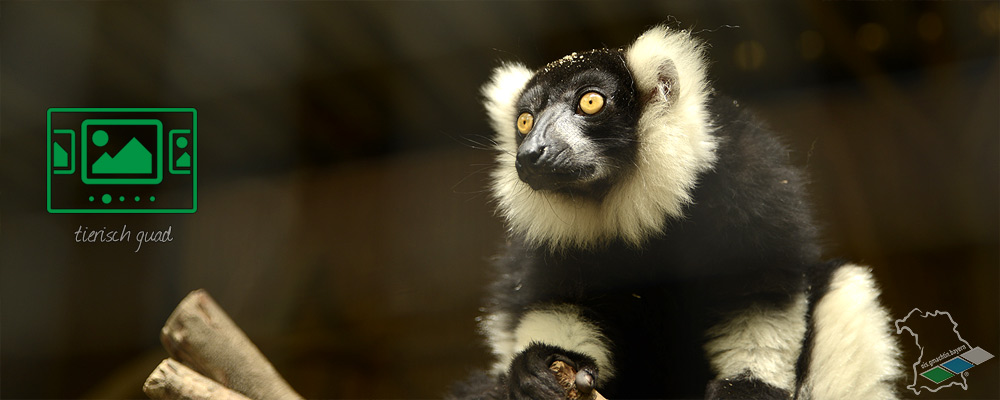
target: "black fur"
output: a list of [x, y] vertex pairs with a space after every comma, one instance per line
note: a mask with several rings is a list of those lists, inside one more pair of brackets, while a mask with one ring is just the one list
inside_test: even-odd
[[[707, 341], [704, 332], [727, 315], [753, 304], [786, 308], [794, 296], [806, 290], [806, 278], [820, 257], [804, 192], [802, 174], [788, 164], [787, 151], [760, 121], [730, 100], [718, 97], [713, 103], [719, 159], [714, 169], [702, 176], [693, 194], [694, 203], [685, 209], [685, 218], [665, 220], [665, 233], [648, 241], [640, 248], [618, 240], [596, 250], [552, 252], [548, 249], [529, 247], [521, 236], [513, 235], [498, 265], [503, 278], [493, 285], [492, 311], [508, 311], [517, 317], [538, 305], [570, 303], [582, 307], [586, 317], [601, 327], [613, 346], [617, 373], [613, 381], [598, 379], [600, 391], [610, 398], [692, 398], [706, 395], [706, 383], [713, 378], [701, 346]], [[747, 387], [761, 387], [759, 382], [712, 382], [708, 394], [748, 396]], [[505, 387], [516, 375], [510, 374], [499, 383], [478, 387]], [[762, 388], [762, 396], [778, 389]]]
[[[488, 312], [511, 315], [505, 330], [513, 331], [524, 314], [548, 306], [571, 304], [599, 328], [610, 344], [616, 370], [614, 377], [602, 376], [593, 357], [539, 342], [516, 355], [505, 372], [497, 376], [478, 374], [455, 387], [449, 397], [465, 399], [562, 398], [565, 394], [547, 367], [556, 358], [594, 372], [598, 390], [608, 398], [788, 398], [792, 394], [745, 374], [716, 381], [708, 360], [715, 355], [705, 354], [706, 332], [747, 308], [785, 310], [804, 292], [812, 304], [823, 295], [831, 271], [842, 263], [822, 263], [815, 230], [805, 193], [805, 177], [789, 163], [788, 151], [766, 125], [729, 98], [713, 97], [709, 105], [718, 143], [714, 167], [700, 175], [682, 218], [664, 217], [662, 234], [647, 239], [640, 245], [620, 238], [585, 249], [570, 246], [556, 251], [530, 242], [513, 229], [497, 264], [499, 280], [492, 285]], [[582, 201], [602, 201], [610, 186], [634, 171], [638, 150], [637, 123], [642, 103], [659, 94], [671, 105], [677, 100], [678, 73], [670, 63], [655, 94], [637, 92], [621, 50], [599, 50], [575, 55], [547, 65], [528, 81], [516, 105], [518, 112], [537, 116], [534, 129], [526, 135], [518, 133], [516, 121], [511, 121], [510, 134], [516, 136], [520, 151], [536, 152], [529, 157], [518, 153], [516, 162], [539, 165], [517, 165], [519, 178], [536, 190], [546, 190]], [[559, 129], [569, 129], [599, 144], [600, 153], [574, 158], [572, 153], [551, 152], [542, 163], [542, 148], [565, 150], [553, 138], [553, 118], [549, 113], [558, 113]], [[573, 114], [575, 104], [586, 91], [598, 91], [607, 98], [604, 111], [593, 115]], [[812, 333], [807, 329], [803, 351], [795, 368], [800, 383], [806, 371]], [[587, 180], [588, 165], [610, 165], [611, 173], [598, 181]]]
[[505, 379], [505, 385], [510, 399], [545, 399], [562, 398], [566, 396], [566, 389], [559, 385], [552, 377], [553, 373], [549, 368], [552, 363], [557, 360], [565, 362], [578, 370], [586, 369], [592, 371], [597, 371], [596, 363], [592, 358], [585, 355], [545, 344], [536, 344], [519, 354], [511, 363]]
[[811, 359], [815, 338], [815, 327], [812, 322], [815, 314], [815, 308], [819, 301], [829, 291], [829, 284], [834, 272], [846, 263], [841, 260], [834, 260], [820, 265], [810, 270], [807, 279], [809, 286], [807, 289], [807, 298], [809, 306], [806, 315], [807, 328], [803, 342], [802, 350], [796, 365], [796, 387], [801, 387], [809, 373], [809, 360]]
[[743, 400], [748, 399], [771, 400], [786, 400], [790, 398], [791, 394], [784, 390], [774, 387], [748, 376], [740, 376], [733, 379], [727, 379], [712, 381], [709, 385], [706, 391], [706, 398], [724, 400]]

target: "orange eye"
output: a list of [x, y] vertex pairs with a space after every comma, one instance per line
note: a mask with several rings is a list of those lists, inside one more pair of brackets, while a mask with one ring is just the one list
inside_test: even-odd
[[600, 111], [603, 107], [605, 98], [602, 95], [596, 92], [588, 92], [581, 97], [579, 105], [580, 110], [586, 114], [591, 115]]
[[525, 112], [520, 115], [517, 120], [517, 128], [519, 132], [523, 135], [527, 135], [531, 130], [533, 126], [533, 116], [529, 113]]

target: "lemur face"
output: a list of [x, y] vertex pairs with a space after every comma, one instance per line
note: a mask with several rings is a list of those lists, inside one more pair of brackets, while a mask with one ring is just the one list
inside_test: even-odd
[[636, 127], [641, 111], [637, 91], [621, 50], [600, 49], [582, 53], [573, 53], [542, 68], [526, 85], [516, 103], [517, 119], [511, 122], [518, 147], [514, 161], [519, 179], [537, 191], [547, 191], [601, 200], [614, 183], [633, 168], [638, 147]]

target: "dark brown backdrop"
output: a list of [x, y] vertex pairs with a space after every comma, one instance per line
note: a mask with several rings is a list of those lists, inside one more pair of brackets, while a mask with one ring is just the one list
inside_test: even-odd
[[[301, 392], [309, 397], [430, 398], [439, 396], [448, 383], [489, 362], [474, 330], [491, 255], [502, 243], [503, 228], [489, 207], [482, 170], [492, 156], [470, 144], [489, 134], [477, 90], [499, 60], [520, 60], [536, 66], [576, 50], [627, 44], [650, 25], [663, 22], [692, 29], [709, 43], [714, 86], [758, 111], [790, 143], [792, 159], [810, 172], [818, 218], [823, 221], [829, 254], [873, 266], [896, 319], [915, 308], [950, 311], [964, 339], [1000, 355], [998, 292], [998, 174], [1000, 89], [998, 58], [1000, 11], [996, 2], [708, 2], [234, 2], [0, 2], [0, 167], [0, 240], [0, 396], [10, 398], [140, 397], [141, 382], [165, 353], [158, 348], [157, 331], [175, 304], [191, 289], [207, 288]], [[198, 213], [191, 215], [56, 215], [45, 212], [45, 110], [50, 107], [195, 107], [198, 112]], [[72, 234], [80, 225], [118, 227], [173, 230], [173, 243], [145, 245], [137, 254], [127, 245], [75, 243]], [[969, 391], [951, 388], [919, 398], [997, 398], [1000, 360], [970, 369]], [[907, 363], [915, 362], [918, 350], [909, 337], [901, 336]]]

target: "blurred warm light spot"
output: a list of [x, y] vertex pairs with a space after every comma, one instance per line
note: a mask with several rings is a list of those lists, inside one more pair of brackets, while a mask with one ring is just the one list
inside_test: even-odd
[[941, 37], [944, 31], [943, 23], [939, 14], [928, 12], [920, 16], [917, 22], [917, 30], [920, 37], [927, 42], [932, 43], [936, 42], [941, 39]]
[[801, 33], [799, 39], [799, 48], [802, 58], [806, 60], [814, 60], [819, 58], [823, 54], [825, 45], [824, 40], [821, 34], [815, 31], [808, 30]]
[[748, 40], [740, 43], [736, 48], [734, 57], [736, 64], [740, 69], [753, 71], [761, 69], [765, 63], [766, 53], [763, 45], [759, 42], [755, 40]]
[[980, 28], [986, 35], [996, 35], [1000, 30], [1000, 3], [993, 2], [987, 6], [980, 12], [979, 19]]
[[876, 23], [867, 23], [859, 28], [856, 34], [857, 45], [864, 50], [871, 52], [877, 51], [885, 47], [888, 42], [888, 30], [883, 26]]

